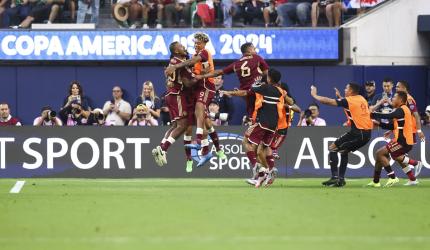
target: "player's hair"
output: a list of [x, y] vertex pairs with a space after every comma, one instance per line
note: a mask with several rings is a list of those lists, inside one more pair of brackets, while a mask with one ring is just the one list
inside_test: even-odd
[[350, 88], [354, 94], [359, 94], [361, 89], [361, 86], [358, 84], [354, 82], [352, 82], [348, 84]]
[[175, 52], [174, 53], [175, 47], [175, 46], [180, 42], [176, 41], [174, 42], [172, 42], [169, 46], [169, 50], [172, 56]]
[[313, 107], [311, 106], [317, 107], [318, 111], [320, 109], [319, 105], [317, 103], [313, 102], [314, 103], [309, 104], [308, 108]]
[[383, 80], [383, 82], [391, 82], [389, 83], [393, 84], [393, 82], [392, 78], [388, 77], [385, 77]]
[[398, 82], [403, 86], [404, 86], [409, 93], [410, 89], [408, 82], [405, 80], [399, 80]]
[[194, 39], [197, 40], [201, 41], [205, 43], [209, 42], [209, 38], [207, 34], [200, 32], [194, 34]]
[[401, 99], [402, 103], [406, 103], [407, 101], [407, 93], [403, 91], [397, 91], [396, 93], [399, 98]]
[[245, 43], [241, 45], [241, 50], [242, 54], [245, 54], [250, 47], [254, 45], [253, 44], [249, 42]]
[[281, 79], [281, 74], [278, 70], [271, 68], [268, 72], [268, 76], [271, 78], [272, 82], [277, 83], [279, 83]]

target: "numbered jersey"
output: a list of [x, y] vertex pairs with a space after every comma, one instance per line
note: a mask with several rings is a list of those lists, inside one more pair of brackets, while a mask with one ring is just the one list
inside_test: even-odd
[[[181, 81], [185, 78], [188, 79], [192, 79], [193, 75], [192, 70], [187, 67], [179, 69], [178, 69], [172, 73], [172, 74], [167, 77], [167, 83], [168, 93], [171, 94], [179, 94], [184, 88], [183, 82]], [[186, 61], [176, 57], [172, 57], [174, 58], [170, 59], [169, 66], [172, 66], [180, 63], [184, 61]]]
[[249, 90], [254, 83], [261, 81], [263, 74], [263, 72], [269, 68], [265, 60], [258, 55], [251, 55], [247, 56], [244, 56], [230, 65], [223, 69], [223, 74], [230, 74], [235, 72], [240, 82], [240, 90]]

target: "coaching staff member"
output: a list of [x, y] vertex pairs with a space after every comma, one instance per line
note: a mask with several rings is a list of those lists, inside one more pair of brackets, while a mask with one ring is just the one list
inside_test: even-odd
[[[351, 130], [337, 139], [329, 148], [329, 156], [332, 176], [328, 181], [321, 183], [325, 186], [330, 186], [341, 187], [346, 184], [344, 178], [348, 162], [348, 153], [357, 150], [368, 143], [371, 138], [371, 131], [373, 126], [367, 101], [363, 96], [359, 95], [360, 89], [360, 85], [353, 83], [346, 84], [344, 99], [336, 88], [336, 95], [338, 99], [333, 99], [317, 95], [317, 89], [315, 86], [311, 86], [311, 96], [323, 104], [334, 106], [343, 107], [348, 120]], [[338, 167], [338, 153], [341, 154], [339, 170]]]

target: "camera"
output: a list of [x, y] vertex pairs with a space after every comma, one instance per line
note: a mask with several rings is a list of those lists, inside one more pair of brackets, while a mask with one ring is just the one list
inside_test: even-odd
[[99, 120], [104, 120], [105, 118], [104, 114], [101, 112], [97, 112], [99, 113], [94, 113], [93, 115], [95, 120], [101, 121]]
[[58, 114], [54, 111], [50, 110], [49, 112], [48, 110], [48, 115], [49, 119], [55, 118], [57, 115]]
[[312, 116], [312, 111], [310, 109], [306, 109], [304, 112], [304, 115], [306, 119], [307, 119]]

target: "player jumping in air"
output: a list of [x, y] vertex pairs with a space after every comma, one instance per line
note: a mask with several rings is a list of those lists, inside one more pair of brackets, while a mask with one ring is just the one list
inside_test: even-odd
[[[389, 163], [390, 157], [399, 163], [400, 163], [409, 180], [405, 185], [417, 185], [418, 181], [415, 176], [409, 165], [417, 166], [422, 164], [417, 161], [410, 158], [405, 155], [412, 149], [414, 142], [413, 135], [413, 117], [409, 108], [407, 105], [408, 97], [406, 92], [401, 91], [397, 91], [392, 100], [392, 103], [395, 110], [388, 114], [378, 113], [372, 113], [372, 118], [378, 118], [392, 120], [392, 123], [386, 124], [380, 124], [381, 128], [389, 129], [394, 132], [394, 138], [386, 146], [379, 149], [376, 154], [376, 160], [373, 181], [368, 184], [368, 186], [375, 187], [380, 187], [380, 177], [382, 168], [384, 168], [388, 173], [389, 178], [385, 186], [388, 187], [392, 186], [399, 182], [399, 180], [395, 175], [391, 168]], [[388, 137], [390, 133], [386, 133], [385, 136]]]
[[[348, 120], [351, 130], [337, 139], [334, 143], [329, 146], [330, 151], [329, 155], [331, 171], [332, 176], [329, 180], [322, 183], [325, 186], [343, 187], [346, 183], [344, 178], [348, 162], [348, 154], [362, 147], [368, 143], [371, 138], [371, 131], [374, 126], [370, 117], [370, 113], [366, 99], [359, 94], [360, 90], [360, 85], [353, 83], [346, 84], [345, 93], [345, 98], [342, 98], [338, 90], [335, 88], [338, 99], [333, 99], [326, 97], [319, 96], [317, 93], [317, 89], [315, 86], [311, 86], [311, 96], [323, 104], [334, 106], [343, 107]], [[339, 159], [338, 158], [338, 153], [341, 153], [340, 162], [340, 167], [338, 168]]]

